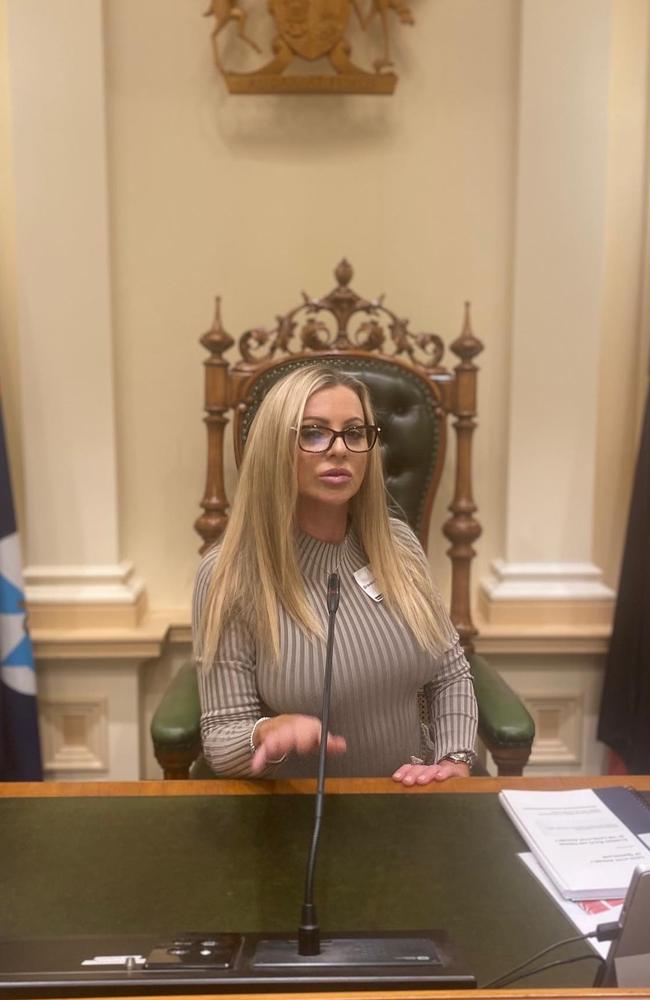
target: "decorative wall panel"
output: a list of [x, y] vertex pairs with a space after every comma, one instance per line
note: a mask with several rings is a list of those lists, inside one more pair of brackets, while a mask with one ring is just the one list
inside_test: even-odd
[[95, 701], [87, 700], [70, 701], [48, 700], [40, 705], [41, 732], [44, 769], [46, 773], [56, 771], [95, 772], [108, 770], [107, 707], [105, 699]]

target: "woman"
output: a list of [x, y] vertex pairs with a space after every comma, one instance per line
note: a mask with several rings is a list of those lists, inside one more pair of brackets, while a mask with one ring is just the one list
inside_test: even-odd
[[477, 712], [467, 661], [429, 576], [427, 560], [411, 529], [388, 514], [375, 422], [365, 385], [335, 370], [316, 364], [296, 370], [271, 387], [259, 408], [246, 445], [235, 503], [221, 544], [208, 552], [198, 571], [193, 604], [193, 624], [202, 708], [201, 724], [204, 756], [219, 775], [307, 776], [315, 773], [325, 656], [326, 588], [329, 573], [336, 569], [342, 582], [334, 649], [331, 718], [333, 732], [327, 734], [328, 774], [389, 776], [408, 786], [467, 775], [473, 754]]

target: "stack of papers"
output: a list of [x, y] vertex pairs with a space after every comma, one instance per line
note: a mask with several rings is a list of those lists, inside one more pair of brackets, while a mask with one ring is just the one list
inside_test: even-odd
[[636, 865], [650, 862], [650, 808], [647, 802], [628, 789], [614, 787], [600, 790], [587, 789], [549, 792], [506, 790], [499, 794], [500, 801], [541, 867], [563, 898], [570, 900], [591, 900], [618, 899], [624, 897]]

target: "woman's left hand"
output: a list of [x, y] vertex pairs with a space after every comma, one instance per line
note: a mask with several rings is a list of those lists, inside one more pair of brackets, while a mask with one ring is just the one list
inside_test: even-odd
[[402, 766], [392, 775], [392, 779], [407, 786], [428, 784], [432, 782], [442, 782], [453, 777], [467, 778], [471, 774], [468, 765], [448, 760], [444, 760], [437, 764], [429, 765], [408, 763]]

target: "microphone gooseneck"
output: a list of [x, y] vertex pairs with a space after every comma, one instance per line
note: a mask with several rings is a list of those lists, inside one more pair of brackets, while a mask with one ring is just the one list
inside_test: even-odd
[[326, 766], [327, 738], [329, 723], [335, 618], [339, 604], [340, 592], [340, 579], [338, 573], [334, 572], [329, 575], [327, 587], [328, 626], [321, 720], [321, 736], [319, 754], [314, 826], [306, 873], [305, 890], [298, 936], [298, 951], [300, 955], [314, 956], [320, 954], [320, 930], [315, 906], [313, 901], [314, 891], [314, 874], [324, 807], [324, 791]]

